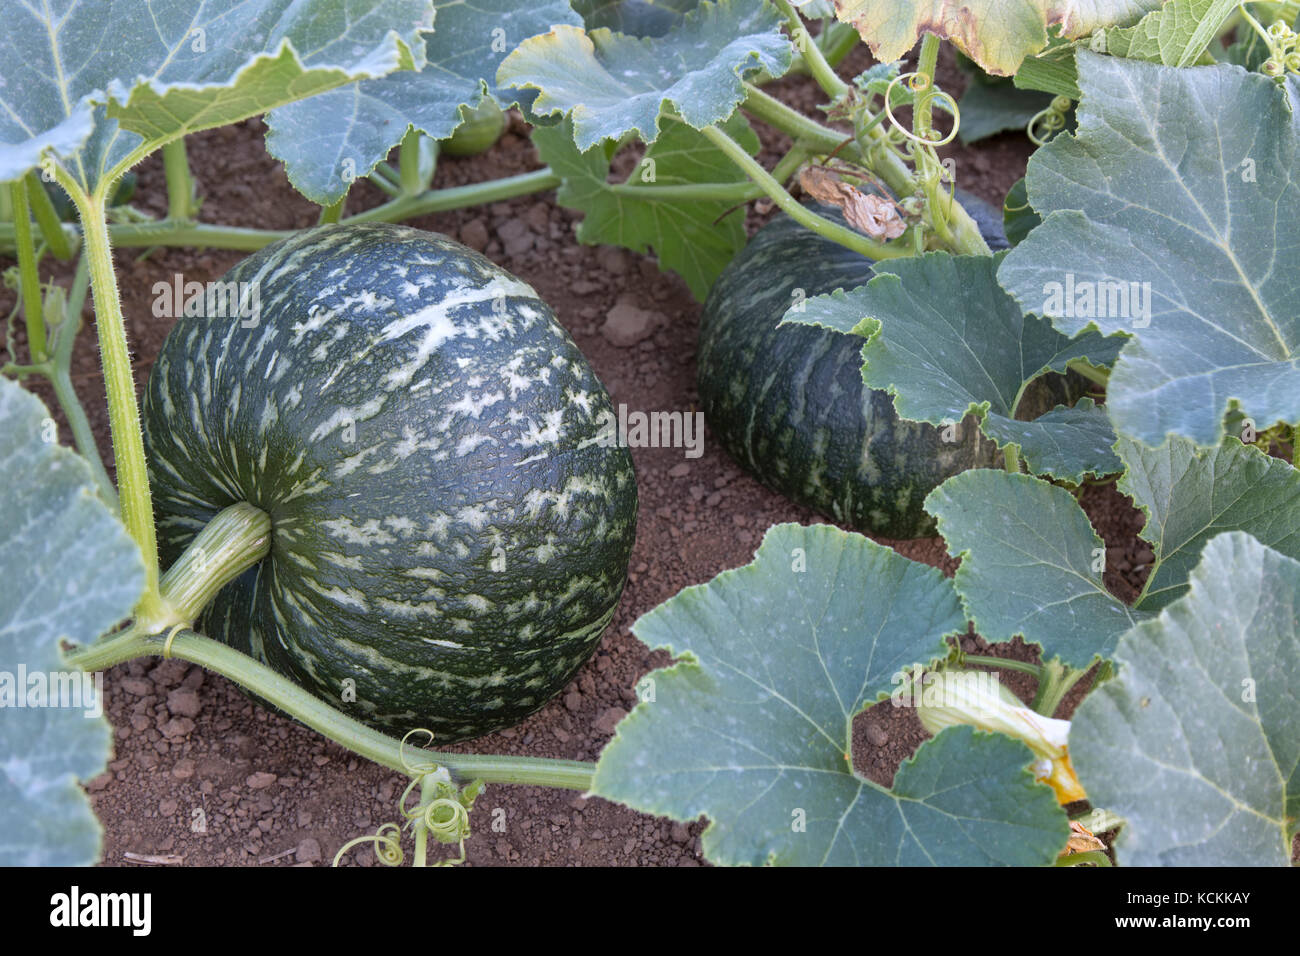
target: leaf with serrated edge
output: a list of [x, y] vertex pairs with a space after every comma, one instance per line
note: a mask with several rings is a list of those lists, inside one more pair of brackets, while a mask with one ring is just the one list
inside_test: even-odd
[[1171, 0], [1160, 8], [1151, 12], [1131, 27], [1110, 27], [1103, 32], [1106, 52], [1113, 56], [1159, 62], [1169, 66], [1186, 67], [1194, 63], [1223, 26], [1225, 19], [1237, 8], [1238, 0]]
[[945, 3], [916, 2], [912, 0], [834, 0], [838, 19], [856, 27], [878, 61], [898, 60], [911, 50], [923, 33], [933, 33], [949, 41], [989, 73], [997, 75], [1011, 75], [1024, 58], [1041, 50], [1048, 44], [1048, 26], [1059, 26], [1061, 35], [1072, 39], [1089, 35], [1104, 26], [1132, 23], [1164, 0], [1102, 0], [1084, 5], [1060, 0], [1038, 0], [1010, 5], [1000, 0], [968, 0], [959, 7]]
[[[78, 455], [44, 438], [50, 415], [38, 399], [10, 380], [0, 376], [0, 510], [6, 529], [0, 540], [0, 676], [0, 740], [0, 866], [86, 865], [97, 861], [102, 831], [78, 782], [103, 772], [111, 750], [111, 729], [102, 716], [102, 701], [80, 694], [86, 685], [56, 676], [72, 673], [60, 656], [59, 640], [87, 644], [128, 616], [144, 589], [144, 569], [138, 548], [96, 493], [89, 466]], [[13, 695], [26, 696], [37, 674], [50, 686], [48, 701], [59, 700], [64, 706], [19, 706]], [[24, 668], [29, 679], [19, 686], [19, 667]]]
[[983, 429], [1001, 445], [1013, 442], [1020, 447], [1021, 457], [1030, 473], [1078, 483], [1086, 476], [1103, 476], [1121, 472], [1123, 465], [1112, 449], [1116, 438], [1104, 408], [1085, 397], [1080, 399], [1074, 407], [1058, 406], [1030, 421], [1022, 421], [991, 414], [984, 420]]
[[751, 564], [684, 591], [636, 622], [636, 636], [681, 658], [674, 666], [652, 673], [654, 694], [620, 723], [596, 770], [592, 792], [641, 810], [683, 820], [711, 817], [702, 842], [709, 859], [726, 864], [1043, 864], [1051, 861], [1067, 839], [1067, 823], [1050, 790], [1032, 779], [1029, 750], [1012, 739], [953, 727], [922, 746], [900, 769], [890, 791], [853, 774], [848, 761], [853, 716], [892, 690], [902, 669], [944, 654], [943, 635], [966, 629], [965, 620], [949, 582], [937, 570], [912, 562], [862, 537], [827, 526], [785, 525], [771, 527]]
[[1142, 608], [1157, 611], [1184, 593], [1188, 577], [1209, 538], [1226, 531], [1244, 531], [1287, 556], [1300, 559], [1300, 470], [1229, 437], [1218, 447], [1203, 449], [1184, 439], [1172, 439], [1161, 448], [1151, 448], [1122, 436], [1115, 447], [1128, 468], [1117, 486], [1147, 515], [1147, 522], [1140, 535], [1152, 545], [1158, 559], [1141, 601]]
[[988, 641], [1008, 640], [1018, 634], [1044, 648], [1044, 657], [1058, 656], [1072, 667], [1086, 668], [1096, 656], [1108, 656], [1121, 634], [1150, 615], [1125, 605], [1107, 591], [1100, 572], [1091, 569], [1106, 549], [1072, 495], [1064, 489], [1027, 475], [984, 469], [967, 471], [947, 480], [926, 498], [925, 509], [935, 517], [950, 554], [963, 557], [953, 582], [977, 631]]
[[368, 174], [413, 127], [436, 140], [448, 139], [463, 120], [462, 106], [471, 111], [487, 96], [508, 108], [515, 100], [516, 91], [504, 92], [495, 85], [496, 70], [508, 52], [526, 38], [548, 31], [554, 24], [582, 22], [564, 0], [521, 5], [515, 0], [478, 0], [471, 5], [458, 0], [436, 0], [435, 31], [423, 35], [426, 64], [420, 71], [401, 71], [376, 79], [362, 81], [279, 108], [268, 115], [267, 150], [284, 163], [290, 182], [310, 200], [328, 206], [345, 195], [352, 179]]
[[[1155, 447], [1172, 433], [1212, 446], [1222, 437], [1224, 416], [1235, 404], [1262, 426], [1300, 420], [1300, 234], [1292, 225], [1300, 219], [1300, 80], [1292, 75], [1281, 90], [1273, 80], [1230, 66], [1178, 69], [1078, 52], [1082, 90], [1078, 135], [1060, 135], [1031, 158], [1027, 177], [1030, 202], [1046, 218], [1003, 261], [998, 278], [1028, 312], [1064, 311], [1066, 283], [1073, 283], [1080, 304], [1086, 291], [1105, 291], [1106, 305], [1083, 316], [1053, 315], [1053, 324], [1071, 335], [1089, 327], [1132, 334], [1109, 378], [1107, 405], [1116, 429]], [[1150, 312], [1120, 298], [1134, 284]]]
[[1126, 819], [1114, 849], [1119, 863], [1138, 866], [1288, 866], [1300, 803], [1300, 564], [1260, 544], [1244, 532], [1231, 532], [1209, 540], [1183, 597], [1121, 639], [1115, 653], [1120, 673], [1088, 696], [1074, 715], [1068, 740], [1073, 764], [1094, 805], [1103, 806]]
[[649, 144], [659, 135], [659, 117], [664, 106], [672, 104], [681, 120], [697, 129], [724, 121], [745, 98], [744, 78], [759, 71], [780, 77], [790, 66], [793, 47], [781, 30], [782, 17], [766, 0], [721, 0], [717, 3], [704, 2], [664, 37], [638, 39], [599, 28], [588, 33], [578, 27], [560, 26], [546, 35], [528, 39], [506, 58], [498, 72], [498, 84], [539, 90], [532, 108], [537, 115], [572, 114], [576, 144], [583, 152], [604, 139], [618, 139], [631, 130]]
[[64, 0], [56, 4], [14, 4], [0, 33], [0, 181], [14, 180], [39, 163], [42, 151], [51, 146], [87, 188], [145, 140], [162, 142], [176, 135], [228, 124], [350, 81], [422, 65], [417, 31], [433, 22], [430, 0], [326, 0], [308, 5], [288, 0], [174, 0], [165, 4], [126, 0]]
[[[610, 163], [600, 145], [580, 154], [573, 143], [571, 121], [533, 131], [533, 139], [540, 157], [564, 180], [556, 195], [560, 204], [586, 213], [576, 236], [584, 243], [617, 245], [644, 254], [654, 251], [660, 266], [682, 276], [697, 299], [703, 300], [719, 275], [747, 240], [742, 216], [729, 216], [717, 221], [735, 205], [731, 201], [656, 201], [654, 186], [707, 182], [744, 182], [745, 175], [703, 135], [668, 114], [661, 118], [662, 133], [627, 179], [627, 186], [638, 186], [646, 161], [654, 162], [655, 181], [638, 195], [611, 191], [607, 179]], [[760, 143], [739, 112], [722, 125], [724, 130], [751, 153], [756, 153]]]
[[[826, 326], [866, 335], [863, 377], [868, 386], [890, 392], [900, 417], [940, 425], [961, 420], [970, 412], [984, 419], [982, 430], [1002, 446], [1018, 431], [1013, 417], [1026, 386], [1046, 371], [1064, 372], [1070, 360], [1083, 357], [1102, 367], [1112, 362], [1120, 343], [1090, 331], [1073, 340], [1055, 330], [1047, 320], [1026, 315], [995, 279], [1000, 256], [954, 256], [938, 251], [915, 258], [887, 261], [875, 266], [879, 274], [863, 287], [811, 298], [802, 304], [802, 312], [788, 312], [784, 320]], [[1050, 463], [1053, 474], [1076, 481], [1099, 466], [1117, 464], [1113, 456], [1098, 455], [1095, 440], [1081, 441], [1080, 415], [1040, 419], [1028, 433], [1036, 438], [1030, 451]], [[1089, 421], [1094, 428], [1107, 427], [1104, 415]]]

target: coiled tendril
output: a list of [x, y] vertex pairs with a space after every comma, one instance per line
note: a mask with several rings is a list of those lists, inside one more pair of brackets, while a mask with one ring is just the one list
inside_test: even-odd
[[[469, 811], [483, 787], [482, 781], [475, 780], [463, 789], [457, 787], [448, 771], [434, 762], [408, 760], [405, 751], [410, 736], [423, 733], [431, 744], [435, 735], [421, 727], [403, 736], [399, 749], [401, 764], [411, 779], [398, 802], [399, 809], [406, 821], [406, 827], [419, 834], [422, 830], [440, 843], [459, 843], [460, 858], [436, 861], [434, 866], [452, 866], [466, 861], [464, 841], [470, 834]], [[392, 866], [400, 865], [404, 857], [400, 844], [402, 828], [392, 822], [381, 825], [375, 834], [359, 837], [344, 844], [334, 858], [333, 865], [337, 866], [347, 851], [357, 845], [370, 841], [380, 862]], [[418, 786], [421, 792], [421, 799], [411, 808], [407, 807], [408, 800]], [[417, 840], [418, 857], [422, 855], [422, 844]]]

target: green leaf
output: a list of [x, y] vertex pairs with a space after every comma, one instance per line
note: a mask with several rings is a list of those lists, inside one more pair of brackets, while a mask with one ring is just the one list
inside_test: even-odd
[[[1102, 367], [1113, 361], [1119, 344], [1092, 332], [1073, 340], [1056, 331], [1047, 320], [1026, 315], [995, 281], [999, 256], [955, 256], [938, 251], [915, 258], [892, 260], [876, 265], [879, 274], [863, 287], [807, 299], [802, 313], [788, 312], [787, 319], [866, 335], [863, 377], [869, 387], [890, 391], [900, 417], [942, 425], [959, 422], [970, 412], [982, 420], [982, 430], [1001, 445], [1025, 436], [1031, 437], [1030, 454], [1050, 464], [1054, 474], [1077, 481], [1100, 466], [1117, 471], [1118, 461], [1104, 451], [1114, 440], [1104, 415], [1087, 417], [1088, 432], [1080, 431], [1086, 413], [1040, 419], [1029, 432], [1014, 420], [1028, 385], [1047, 371], [1064, 372], [1069, 361], [1083, 357]], [[1103, 439], [1099, 456], [1097, 439]]]
[[1065, 843], [1065, 820], [1050, 789], [1032, 780], [1030, 750], [1012, 739], [953, 727], [921, 747], [886, 790], [852, 773], [849, 759], [852, 717], [897, 685], [903, 669], [946, 653], [942, 636], [965, 629], [965, 620], [949, 582], [936, 570], [910, 561], [864, 538], [824, 525], [805, 527], [786, 524], [770, 528], [752, 563], [682, 592], [638, 621], [633, 631], [652, 646], [666, 648], [680, 661], [651, 675], [653, 692], [621, 723], [597, 766], [592, 792], [638, 809], [682, 820], [711, 817], [702, 841], [708, 858], [726, 864], [1041, 864], [1050, 862]]
[[1078, 100], [1081, 94], [1078, 87], [1077, 68], [1075, 57], [1075, 47], [1070, 43], [1047, 48], [1042, 54], [1026, 58], [1015, 73], [1013, 83], [1018, 89], [1044, 92], [1054, 96], [1064, 96], [1072, 100]]
[[12, 5], [0, 37], [0, 181], [14, 180], [39, 163], [44, 149], [51, 148], [88, 189], [145, 140], [159, 145], [186, 133], [228, 124], [347, 82], [419, 66], [423, 60], [417, 30], [432, 23], [429, 0], [321, 0], [308, 4], [286, 0], [174, 0], [164, 4], [125, 0], [62, 0], [53, 3]]
[[1198, 60], [1238, 5], [1238, 0], [1171, 0], [1130, 27], [1112, 27], [1103, 31], [1104, 51], [1113, 56], [1153, 61], [1176, 67], [1188, 67]]
[[580, 19], [564, 0], [521, 5], [515, 0], [478, 0], [471, 5], [458, 0], [436, 0], [435, 30], [422, 36], [426, 65], [420, 71], [401, 71], [376, 79], [362, 81], [279, 108], [268, 116], [267, 150], [283, 161], [290, 181], [307, 199], [330, 206], [345, 194], [353, 179], [367, 175], [413, 127], [438, 141], [449, 138], [465, 117], [461, 107], [472, 111], [486, 96], [506, 108], [514, 103], [517, 91], [504, 92], [495, 86], [496, 70], [508, 52], [528, 37], [548, 31], [554, 24], [579, 24]]
[[1097, 656], [1108, 657], [1120, 635], [1148, 616], [1111, 596], [1103, 582], [1105, 547], [1072, 495], [1064, 489], [1030, 476], [988, 469], [967, 471], [947, 480], [926, 498], [926, 510], [933, 514], [951, 555], [963, 558], [953, 582], [977, 631], [989, 642], [1008, 640], [1018, 634], [1044, 648], [1044, 657], [1059, 656], [1067, 665], [1085, 669]]
[[1209, 538], [1222, 532], [1244, 530], [1287, 555], [1300, 558], [1300, 472], [1231, 438], [1215, 449], [1200, 449], [1188, 440], [1174, 440], [1157, 450], [1123, 437], [1114, 446], [1126, 470], [1118, 485], [1148, 517], [1141, 536], [1151, 544], [1155, 559], [1146, 588], [1133, 607], [1110, 595], [1103, 584], [1105, 550], [1080, 507], [1066, 490], [1026, 476], [987, 470], [965, 472], [946, 481], [927, 498], [926, 509], [935, 515], [951, 554], [964, 556], [953, 582], [980, 634], [992, 642], [1020, 634], [1076, 667], [1086, 666], [1095, 654], [1108, 656], [1120, 636], [1136, 623], [1148, 619], [1186, 591], [1188, 577]]
[[1080, 399], [1074, 407], [1058, 406], [1029, 422], [989, 415], [984, 424], [984, 431], [1002, 446], [1012, 442], [1020, 447], [1021, 457], [1030, 473], [1078, 483], [1087, 475], [1101, 476], [1119, 473], [1124, 466], [1112, 449], [1116, 438], [1104, 408], [1085, 397]]
[[1011, 5], [998, 0], [968, 0], [957, 9], [943, 4], [919, 3], [908, 0], [834, 0], [839, 20], [854, 24], [878, 61], [891, 61], [905, 56], [925, 32], [947, 39], [989, 74], [1012, 75], [1024, 59], [1046, 47], [1049, 41], [1048, 27], [1060, 27], [1059, 35], [1072, 39], [1091, 34], [1102, 27], [1133, 22], [1164, 0], [1102, 0], [1084, 5], [1058, 0], [1037, 0]]
[[972, 143], [1007, 130], [1024, 131], [1032, 119], [1050, 104], [1052, 96], [1044, 92], [1019, 89], [1008, 80], [996, 83], [971, 83], [959, 102], [960, 120], [959, 137], [963, 143]]
[[[0, 512], [6, 519], [0, 543], [0, 866], [86, 865], [97, 861], [102, 832], [78, 783], [103, 771], [111, 750], [111, 729], [102, 716], [102, 698], [62, 661], [58, 642], [88, 643], [128, 616], [144, 589], [144, 569], [139, 550], [116, 518], [97, 496], [90, 470], [82, 458], [45, 437], [55, 434], [53, 419], [38, 399], [8, 379], [0, 378]], [[32, 696], [38, 683], [50, 689], [43, 706]]]
[[[724, 215], [735, 206], [735, 202], [668, 199], [656, 199], [656, 187], [704, 182], [745, 183], [745, 174], [698, 131], [669, 114], [661, 118], [661, 133], [621, 188], [607, 183], [610, 161], [600, 144], [580, 154], [574, 144], [571, 119], [554, 127], [534, 129], [533, 140], [541, 159], [564, 179], [556, 197], [560, 204], [586, 213], [576, 236], [584, 243], [619, 245], [643, 254], [653, 251], [662, 269], [670, 269], [683, 277], [697, 299], [703, 300], [720, 273], [747, 241], [743, 215]], [[751, 153], [757, 153], [760, 144], [742, 115], [736, 112], [722, 127]], [[653, 171], [653, 183], [641, 181]]]
[[1073, 335], [1087, 328], [1132, 334], [1110, 376], [1107, 404], [1116, 429], [1154, 447], [1175, 433], [1212, 446], [1222, 437], [1224, 413], [1237, 406], [1263, 426], [1300, 420], [1300, 238], [1292, 224], [1300, 220], [1299, 80], [1291, 76], [1283, 89], [1270, 79], [1225, 66], [1181, 70], [1079, 52], [1083, 91], [1077, 136], [1060, 135], [1031, 159], [1028, 174], [1029, 199], [1046, 218], [1002, 263], [998, 278], [1027, 311], [1051, 315], [1056, 328]]
[[1288, 866], [1300, 802], [1300, 564], [1271, 550], [1244, 533], [1232, 532], [1210, 540], [1182, 598], [1122, 638], [1116, 651], [1120, 674], [1088, 696], [1075, 713], [1068, 741], [1073, 764], [1094, 805], [1106, 807], [1127, 820], [1115, 846], [1118, 862], [1136, 866]]
[[538, 115], [572, 114], [576, 144], [583, 152], [604, 139], [617, 139], [632, 130], [648, 144], [658, 137], [661, 110], [671, 104], [684, 122], [697, 129], [726, 120], [746, 96], [743, 79], [759, 70], [778, 77], [789, 68], [794, 47], [780, 29], [783, 18], [766, 0], [721, 0], [717, 3], [704, 2], [664, 37], [638, 39], [598, 28], [589, 32], [567, 25], [524, 42], [506, 58], [497, 74], [500, 85], [532, 88], [540, 91], [531, 109]]
[[1040, 223], [1041, 219], [1028, 201], [1024, 177], [1013, 184], [1004, 201], [1003, 208], [1004, 230], [1012, 249], [1021, 242], [1028, 233]]
[[1208, 539], [1226, 531], [1243, 531], [1288, 557], [1300, 558], [1300, 471], [1229, 436], [1220, 446], [1204, 449], [1187, 440], [1173, 439], [1160, 448], [1151, 448], [1122, 436], [1116, 447], [1128, 467], [1118, 486], [1148, 517], [1141, 536], [1155, 547], [1158, 559], [1141, 601], [1143, 609], [1158, 610], [1186, 592], [1188, 578]]

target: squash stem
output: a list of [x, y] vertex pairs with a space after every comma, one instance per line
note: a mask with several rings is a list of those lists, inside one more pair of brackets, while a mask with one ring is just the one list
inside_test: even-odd
[[[377, 207], [343, 218], [342, 222], [398, 222], [428, 214], [495, 202], [553, 189], [560, 185], [562, 179], [548, 167], [531, 172], [482, 183], [430, 190], [413, 197], [398, 197]], [[115, 223], [108, 227], [108, 236], [115, 247], [187, 246], [255, 251], [273, 242], [297, 235], [299, 230], [268, 230], [197, 223], [180, 223], [164, 221], [133, 223]], [[16, 228], [13, 223], [0, 222], [0, 250], [15, 243]]]
[[864, 256], [875, 260], [905, 256], [908, 251], [898, 246], [878, 242], [819, 215], [797, 202], [771, 174], [741, 146], [717, 126], [707, 126], [700, 131], [738, 166], [788, 215], [807, 228]]
[[145, 590], [135, 609], [135, 619], [147, 622], [158, 620], [163, 611], [159, 586], [156, 536], [135, 384], [106, 220], [107, 200], [115, 181], [104, 178], [89, 196], [63, 166], [55, 164], [55, 176], [75, 203], [83, 226], [85, 247], [105, 381], [122, 521], [141, 551], [145, 572]]
[[43, 363], [48, 357], [46, 331], [38, 267], [28, 200], [28, 179], [20, 178], [11, 183], [9, 190], [11, 198], [17, 256], [19, 267], [20, 290], [30, 355], [33, 364]]
[[[369, 727], [335, 709], [265, 665], [232, 648], [190, 630], [181, 630], [171, 638], [170, 656], [189, 661], [231, 679], [356, 754], [409, 777], [411, 747]], [[494, 783], [542, 786], [587, 791], [591, 787], [596, 765], [592, 762], [499, 755], [477, 755], [417, 750], [421, 762], [432, 762], [444, 767], [458, 779]], [[148, 633], [135, 627], [67, 653], [68, 663], [87, 671], [98, 671], [141, 656], [164, 656], [168, 641], [167, 633]]]
[[182, 136], [165, 144], [162, 148], [162, 152], [168, 199], [167, 219], [177, 222], [187, 222], [192, 221], [197, 211], [195, 207], [195, 189], [188, 161], [185, 138]]
[[848, 90], [848, 85], [836, 74], [813, 37], [809, 33], [805, 24], [798, 13], [787, 0], [775, 0], [776, 6], [786, 18], [792, 38], [810, 74], [826, 94], [833, 99], [841, 98]]
[[961, 659], [964, 664], [972, 666], [987, 666], [1015, 671], [1029, 674], [1041, 680], [1043, 672], [1041, 665], [1010, 659], [978, 655], [963, 654]]
[[26, 177], [28, 197], [32, 213], [40, 228], [43, 237], [50, 251], [56, 258], [66, 261], [71, 259], [74, 250], [51, 200], [35, 170], [30, 170]]
[[162, 578], [160, 588], [163, 599], [179, 623], [191, 624], [222, 587], [266, 556], [271, 549], [271, 522], [268, 514], [246, 502], [239, 502], [222, 510], [203, 528]]
[[406, 196], [417, 196], [423, 193], [429, 185], [422, 180], [420, 165], [420, 140], [422, 135], [419, 130], [409, 127], [400, 145], [399, 158], [399, 172], [401, 193]]

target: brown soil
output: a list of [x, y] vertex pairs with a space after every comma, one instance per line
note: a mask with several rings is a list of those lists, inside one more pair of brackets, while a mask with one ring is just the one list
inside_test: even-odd
[[[406, 779], [353, 756], [310, 730], [252, 704], [225, 679], [182, 662], [147, 659], [116, 667], [106, 678], [107, 712], [117, 734], [110, 770], [88, 784], [95, 809], [106, 829], [103, 863], [123, 865], [131, 854], [166, 857], [184, 865], [326, 865], [341, 844], [393, 820]], [[635, 702], [634, 685], [647, 670], [667, 663], [666, 654], [650, 652], [629, 633], [635, 619], [682, 589], [749, 561], [766, 528], [777, 522], [826, 520], [760, 487], [706, 438], [703, 457], [690, 460], [674, 449], [634, 449], [641, 503], [637, 541], [623, 602], [598, 651], [564, 693], [520, 726], [471, 743], [469, 751], [593, 760], [611, 736], [614, 725]], [[679, 279], [659, 272], [655, 262], [617, 249], [580, 246], [572, 237], [578, 216], [556, 206], [551, 193], [425, 218], [411, 224], [460, 238], [533, 285], [555, 310], [617, 402], [634, 409], [690, 410], [696, 400], [694, 355], [699, 307]], [[471, 864], [568, 865], [699, 865], [701, 823], [683, 826], [559, 789], [492, 786], [479, 798], [467, 853]], [[190, 154], [207, 222], [267, 228], [299, 228], [315, 224], [318, 209], [298, 195], [263, 146], [264, 125], [257, 120], [191, 137]], [[243, 255], [232, 251], [159, 248], [147, 254], [121, 249], [116, 260], [138, 384], [143, 384], [171, 322], [151, 315], [151, 288], [176, 273], [201, 282], [217, 278]], [[883, 784], [926, 735], [909, 710], [882, 707], [860, 717], [854, 733], [855, 766]], [[954, 143], [943, 151], [956, 160], [959, 184], [997, 205], [1023, 169], [1030, 147], [1022, 135], [1004, 135], [972, 149]], [[1110, 582], [1118, 593], [1136, 593], [1149, 555], [1135, 537], [1141, 516], [1110, 487], [1088, 489], [1083, 501], [1124, 572]], [[450, 186], [524, 172], [540, 165], [517, 117], [511, 130], [488, 156], [441, 162], [435, 185]], [[74, 376], [106, 460], [111, 460], [103, 387], [92, 330], [79, 341]], [[663, 314], [667, 321], [653, 337], [632, 348], [615, 348], [598, 331], [606, 313], [619, 299]], [[166, 190], [159, 156], [140, 166], [136, 205], [160, 217], [165, 212]], [[893, 543], [908, 558], [954, 570], [940, 539]], [[794, 79], [773, 87], [790, 104], [810, 112], [821, 98], [808, 80]], [[349, 212], [378, 205], [383, 195], [364, 181], [349, 196]], [[984, 652], [1032, 659], [1037, 651], [1016, 643]], [[949, 62], [939, 77], [944, 88], [959, 93], [963, 80]], [[840, 69], [847, 78], [869, 62], [859, 55]], [[375, 856], [363, 847], [348, 861], [375, 866]], [[765, 160], [771, 165], [780, 137], [767, 135]], [[0, 309], [12, 308], [12, 292], [0, 289]], [[972, 635], [963, 641], [969, 650], [988, 646]]]

